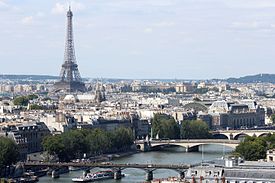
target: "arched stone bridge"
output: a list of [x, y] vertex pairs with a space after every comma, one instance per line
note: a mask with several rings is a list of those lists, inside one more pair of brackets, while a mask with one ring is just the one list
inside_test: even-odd
[[122, 176], [121, 172], [123, 169], [132, 168], [141, 169], [145, 171], [146, 173], [146, 181], [150, 181], [153, 180], [153, 172], [157, 169], [167, 169], [174, 170], [179, 173], [179, 176], [184, 179], [186, 170], [190, 168], [193, 165], [185, 164], [181, 164], [177, 165], [173, 164], [128, 164], [130, 163], [124, 164], [115, 164], [110, 162], [108, 163], [94, 163], [82, 162], [78, 163], [68, 162], [70, 163], [62, 162], [55, 163], [37, 162], [26, 162], [21, 164], [24, 168], [24, 169], [37, 168], [44, 168], [48, 167], [52, 169], [53, 171], [57, 170], [62, 167], [86, 167], [93, 168], [95, 167], [112, 169], [114, 173], [114, 179], [118, 180], [122, 178]]
[[241, 136], [253, 136], [258, 137], [266, 135], [275, 133], [275, 130], [220, 130], [218, 131], [213, 131], [211, 132], [214, 137], [224, 137], [225, 139], [236, 140]]
[[199, 150], [199, 146], [204, 145], [214, 144], [226, 146], [230, 147], [234, 149], [235, 147], [239, 145], [240, 141], [238, 140], [217, 139], [196, 139], [188, 140], [184, 139], [186, 140], [154, 140], [148, 141], [144, 140], [136, 141], [135, 143], [138, 149], [139, 149], [142, 151], [149, 151], [156, 148], [161, 148], [171, 146], [180, 146], [186, 148], [187, 153], [188, 152], [193, 151], [197, 151]]

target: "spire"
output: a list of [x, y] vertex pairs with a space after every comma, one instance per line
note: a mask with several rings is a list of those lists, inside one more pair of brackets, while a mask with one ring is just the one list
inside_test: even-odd
[[56, 83], [56, 89], [66, 90], [71, 92], [72, 91], [85, 91], [86, 89], [84, 84], [82, 81], [76, 60], [75, 53], [73, 35], [73, 24], [72, 20], [73, 14], [71, 10], [71, 6], [69, 6], [69, 10], [67, 12], [67, 24], [66, 37], [65, 44], [64, 61], [62, 65], [61, 71], [60, 74], [60, 81]]
[[72, 17], [73, 15], [71, 9], [71, 5], [69, 5], [69, 8], [67, 12], [67, 17]]
[[69, 8], [68, 11], [71, 11], [71, 4], [72, 4], [70, 0], [67, 4]]

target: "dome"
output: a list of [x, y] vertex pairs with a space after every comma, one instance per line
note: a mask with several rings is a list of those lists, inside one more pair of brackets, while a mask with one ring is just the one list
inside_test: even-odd
[[224, 113], [228, 112], [229, 109], [228, 104], [226, 101], [222, 100], [223, 101], [218, 101], [212, 102], [214, 103], [210, 106], [209, 111], [209, 112], [214, 113]]
[[76, 101], [77, 99], [77, 97], [73, 95], [66, 95], [64, 99], [66, 101]]

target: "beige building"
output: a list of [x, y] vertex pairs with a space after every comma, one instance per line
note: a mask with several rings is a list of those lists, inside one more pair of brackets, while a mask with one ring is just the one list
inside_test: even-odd
[[188, 92], [193, 90], [193, 86], [190, 84], [177, 84], [175, 87], [176, 92], [179, 93], [183, 93]]
[[267, 162], [275, 162], [275, 149], [274, 149], [267, 150], [267, 154], [266, 152], [267, 156]]

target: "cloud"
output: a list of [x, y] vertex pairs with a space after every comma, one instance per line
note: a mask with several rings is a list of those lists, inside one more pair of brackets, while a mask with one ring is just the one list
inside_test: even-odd
[[263, 25], [261, 23], [257, 22], [233, 22], [230, 27], [236, 29], [257, 29], [262, 27]]
[[243, 21], [245, 22], [233, 22], [230, 26], [231, 29], [240, 30], [254, 30], [258, 31], [263, 30], [271, 30], [275, 28], [275, 24], [273, 24], [269, 22], [253, 21], [250, 22], [246, 21], [247, 22]]
[[64, 14], [65, 12], [65, 8], [66, 8], [64, 4], [58, 3], [56, 3], [52, 10], [52, 13], [55, 14]]
[[41, 12], [37, 12], [36, 15], [38, 17], [44, 17], [45, 15], [45, 13]]
[[155, 23], [154, 26], [157, 27], [171, 27], [175, 25], [175, 23], [174, 22], [164, 21], [163, 22]]
[[8, 7], [8, 4], [6, 3], [2, 0], [0, 0], [0, 7]]
[[152, 33], [153, 31], [153, 29], [149, 27], [150, 28], [145, 28], [143, 32], [146, 33]]
[[27, 25], [28, 24], [32, 24], [33, 22], [33, 16], [28, 16], [24, 17], [21, 21], [21, 23]]
[[11, 6], [3, 0], [0, 0], [0, 9], [7, 10], [11, 8]]
[[150, 27], [146, 27], [143, 31], [144, 33], [148, 33], [148, 34], [153, 32], [154, 30], [158, 30], [162, 28], [164, 28], [171, 27], [175, 25], [175, 23], [173, 22], [162, 21], [162, 22], [155, 23], [148, 25]]
[[238, 8], [253, 9], [270, 8], [274, 8], [275, 6], [275, 1], [273, 0], [225, 0], [224, 2], [228, 7], [233, 8]]
[[69, 4], [71, 5], [64, 3], [56, 3], [54, 7], [53, 7], [51, 12], [54, 14], [63, 14], [67, 11], [69, 6], [71, 6], [72, 11], [80, 11], [84, 9], [85, 9], [85, 8], [84, 4], [77, 2], [73, 1]]

